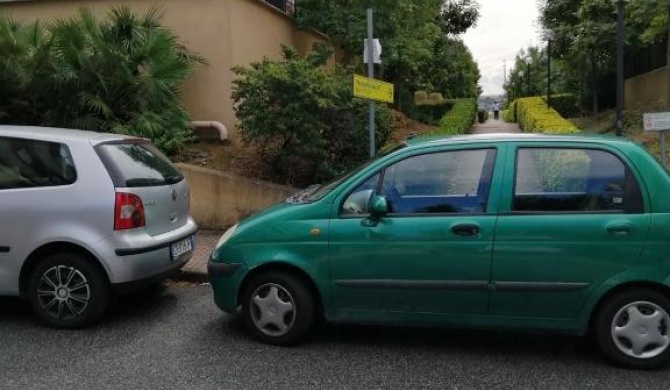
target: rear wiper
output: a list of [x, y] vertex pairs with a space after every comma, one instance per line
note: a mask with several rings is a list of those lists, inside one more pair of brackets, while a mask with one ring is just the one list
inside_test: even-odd
[[169, 176], [165, 177], [165, 183], [168, 184], [174, 184], [178, 183], [184, 179], [184, 177], [180, 175], [176, 175], [172, 176]]
[[132, 179], [126, 180], [126, 186], [129, 187], [137, 187], [148, 186], [165, 185], [167, 180], [163, 180], [154, 178], [136, 178]]

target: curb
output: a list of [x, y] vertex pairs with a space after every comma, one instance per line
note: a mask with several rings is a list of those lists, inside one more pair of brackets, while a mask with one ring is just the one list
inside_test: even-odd
[[197, 270], [189, 269], [182, 269], [170, 278], [171, 280], [181, 281], [199, 284], [205, 284], [209, 283], [208, 275], [207, 272]]

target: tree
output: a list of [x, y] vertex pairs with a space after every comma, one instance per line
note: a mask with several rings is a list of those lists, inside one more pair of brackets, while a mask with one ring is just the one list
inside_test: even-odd
[[443, 6], [440, 15], [441, 25], [445, 34], [460, 34], [464, 33], [470, 28], [475, 26], [480, 15], [479, 10], [479, 3], [475, 0], [447, 0]]
[[[366, 8], [373, 7], [375, 11], [375, 35], [381, 39], [383, 44], [382, 64], [380, 77], [395, 84], [400, 98], [399, 107], [404, 109], [414, 90], [430, 88], [434, 84], [425, 73], [426, 68], [437, 68], [429, 65], [438, 56], [442, 57], [440, 61], [444, 65], [444, 56], [441, 50], [452, 51], [453, 43], [447, 43], [445, 35], [462, 33], [475, 24], [479, 14], [477, 1], [470, 0], [381, 0], [377, 1], [347, 0], [337, 2], [325, 0], [301, 0], [297, 5], [297, 21], [302, 27], [318, 29], [328, 35], [336, 49], [341, 53], [337, 60], [345, 65], [361, 65], [363, 39], [366, 35]], [[464, 82], [471, 82], [475, 78], [470, 55], [463, 57], [468, 62], [460, 66], [451, 66], [452, 70], [465, 72], [458, 75]], [[461, 90], [466, 90], [468, 95], [477, 88], [476, 81]], [[436, 83], [438, 88], [444, 88], [444, 83]], [[466, 51], [456, 50], [460, 54]]]
[[[540, 22], [543, 28], [550, 28], [555, 32], [556, 38], [552, 50], [552, 56], [565, 71], [564, 75], [581, 94], [587, 83], [594, 114], [599, 111], [601, 99], [609, 98], [612, 105], [613, 87], [615, 83], [616, 61], [616, 6], [609, 0], [540, 0], [541, 14]], [[629, 46], [642, 47], [661, 40], [670, 34], [669, 22], [670, 2], [654, 0], [637, 0], [629, 3], [626, 8], [626, 41]], [[669, 60], [670, 64], [670, 50], [668, 50]]]

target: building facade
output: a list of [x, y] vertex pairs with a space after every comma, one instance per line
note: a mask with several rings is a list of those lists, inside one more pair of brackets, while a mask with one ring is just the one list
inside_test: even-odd
[[128, 6], [140, 14], [154, 6], [158, 6], [165, 10], [164, 25], [172, 29], [181, 39], [185, 47], [207, 59], [210, 64], [198, 66], [186, 84], [182, 102], [192, 116], [193, 120], [202, 124], [223, 124], [232, 140], [236, 138], [236, 121], [231, 96], [234, 74], [230, 69], [235, 66], [246, 65], [264, 58], [279, 58], [281, 54], [280, 44], [293, 45], [301, 54], [309, 51], [315, 42], [326, 41], [326, 37], [315, 32], [298, 29], [290, 15], [293, 11], [293, 0], [160, 0], [24, 0], [16, 1], [0, 0], [0, 13], [7, 13], [17, 21], [48, 20], [74, 15], [81, 6], [90, 6], [97, 16], [104, 17], [110, 8], [117, 6]]

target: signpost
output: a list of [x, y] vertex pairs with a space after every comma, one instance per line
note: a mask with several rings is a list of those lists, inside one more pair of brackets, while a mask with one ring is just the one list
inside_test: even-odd
[[394, 103], [394, 88], [393, 84], [388, 83], [365, 77], [358, 75], [354, 75], [353, 84], [354, 97], [369, 99], [387, 103]]
[[644, 114], [643, 120], [644, 124], [644, 131], [651, 131], [660, 132], [661, 144], [661, 160], [664, 166], [666, 166], [666, 143], [665, 134], [670, 128], [670, 112], [666, 112], [662, 113], [650, 113]]

